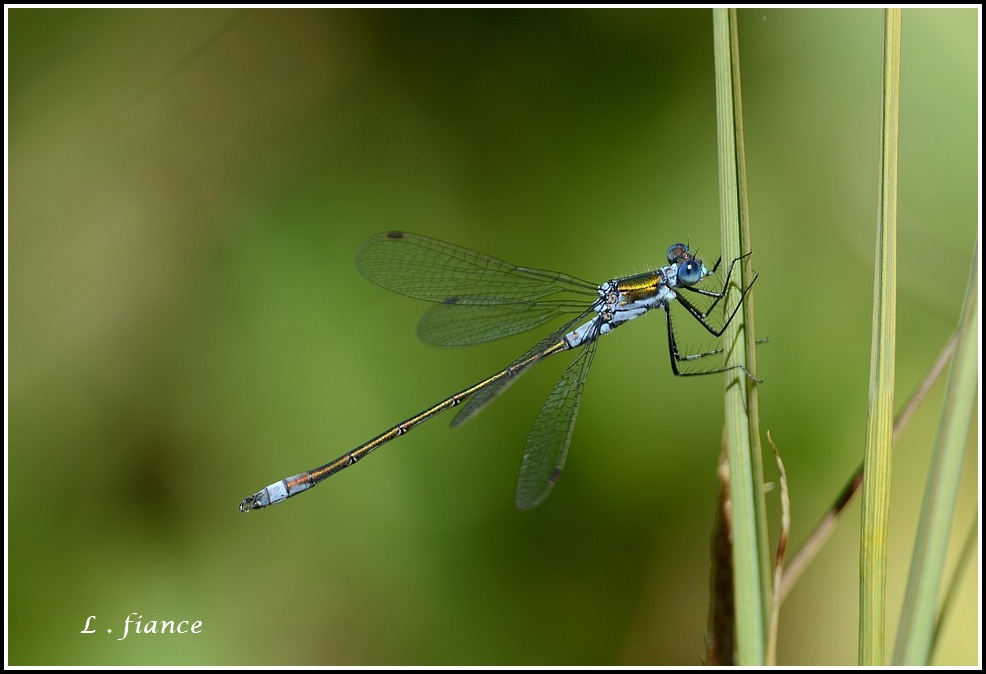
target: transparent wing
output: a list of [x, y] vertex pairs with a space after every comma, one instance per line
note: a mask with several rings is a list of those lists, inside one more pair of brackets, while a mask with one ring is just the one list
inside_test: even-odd
[[429, 343], [445, 346], [456, 346], [481, 343], [520, 333], [534, 328], [562, 315], [582, 312], [586, 306], [586, 302], [575, 303], [559, 301], [477, 305], [449, 302], [433, 305], [422, 317], [417, 326], [417, 333], [420, 339]]
[[520, 510], [528, 510], [538, 505], [545, 499], [560, 476], [564, 466], [586, 379], [598, 342], [594, 340], [584, 346], [578, 356], [568, 367], [552, 391], [530, 430], [523, 456], [516, 490], [515, 503]]
[[433, 302], [463, 304], [500, 304], [533, 302], [561, 293], [575, 293], [581, 296], [596, 296], [596, 285], [566, 274], [516, 266], [508, 262], [462, 247], [411, 233], [394, 231], [376, 235], [366, 240], [357, 253], [356, 266], [365, 277], [384, 288], [414, 298]]
[[[451, 422], [451, 427], [456, 427], [473, 417], [489, 403], [498, 396], [523, 373], [541, 359], [536, 357], [545, 352], [552, 346], [558, 343], [568, 331], [572, 329], [583, 320], [592, 310], [585, 310], [578, 316], [570, 321], [534, 346], [513, 362], [507, 369], [513, 369], [513, 373], [484, 388], [464, 402]], [[520, 365], [526, 362], [528, 365]]]

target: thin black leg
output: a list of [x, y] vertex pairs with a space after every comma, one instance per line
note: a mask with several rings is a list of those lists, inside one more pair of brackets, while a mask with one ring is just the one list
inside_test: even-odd
[[[721, 290], [717, 292], [686, 286], [679, 287], [704, 296], [713, 297], [715, 301], [703, 312], [678, 291], [676, 300], [713, 336], [720, 337], [739, 311], [747, 294], [760, 275], [756, 274], [750, 284], [744, 289], [734, 308], [719, 329], [715, 328], [708, 320], [709, 315], [726, 294], [735, 264], [750, 255], [750, 252], [733, 260], [730, 264]], [[665, 307], [669, 347], [672, 370], [676, 376], [684, 376], [714, 374], [740, 368], [748, 376], [756, 382], [762, 381], [740, 365], [736, 365], [695, 372], [682, 372], [678, 364], [722, 352], [723, 349], [683, 356], [679, 353], [669, 305]], [[719, 267], [718, 260], [712, 271]]]
[[678, 349], [669, 306], [665, 306], [667, 331], [671, 366], [674, 376], [692, 376], [716, 374], [736, 369], [740, 369], [754, 381], [759, 383], [762, 381], [739, 364], [707, 370], [689, 372], [680, 370], [677, 364], [695, 360], [711, 355], [722, 353], [724, 349], [719, 349], [712, 351], [682, 356]]
[[[695, 287], [687, 286], [680, 286], [679, 289], [683, 289], [701, 295], [716, 298], [704, 313], [703, 317], [708, 315], [712, 312], [719, 302], [726, 294], [735, 264], [753, 253], [747, 253], [736, 258], [731, 262], [722, 286], [722, 290], [717, 292]], [[743, 297], [758, 277], [758, 273], [752, 282], [743, 292]], [[718, 268], [720, 261], [717, 261], [712, 270], [713, 274]]]

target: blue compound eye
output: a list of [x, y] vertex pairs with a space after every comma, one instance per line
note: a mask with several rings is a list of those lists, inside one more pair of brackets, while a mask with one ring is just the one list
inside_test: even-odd
[[689, 257], [690, 257], [688, 246], [682, 243], [676, 243], [669, 248], [667, 254], [668, 263], [673, 264]]
[[700, 281], [703, 276], [703, 266], [699, 261], [692, 259], [686, 261], [678, 267], [678, 281], [685, 286], [691, 286]]

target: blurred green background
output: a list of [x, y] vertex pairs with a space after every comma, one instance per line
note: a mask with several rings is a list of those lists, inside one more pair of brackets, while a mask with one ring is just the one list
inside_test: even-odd
[[[417, 342], [413, 325], [426, 305], [381, 290], [358, 276], [352, 257], [365, 236], [397, 227], [459, 243], [525, 265], [562, 270], [596, 282], [658, 266], [668, 245], [684, 238], [714, 260], [719, 248], [711, 13], [707, 10], [14, 10], [9, 11], [9, 247], [8, 658], [11, 665], [699, 664], [703, 655], [722, 405], [720, 378], [675, 379], [669, 371], [663, 321], [658, 315], [603, 339], [586, 391], [565, 474], [547, 502], [529, 514], [515, 511], [512, 493], [527, 430], [568, 358], [538, 366], [478, 418], [454, 431], [437, 419], [306, 496], [245, 517], [236, 511], [239, 499], [280, 478], [324, 463], [437, 400], [498, 370], [542, 336], [534, 333], [481, 347], [442, 349]], [[881, 22], [879, 10], [743, 10], [740, 19], [758, 329], [771, 343], [759, 349], [762, 419], [782, 451], [790, 480], [795, 551], [859, 462], [864, 438], [878, 173]], [[956, 325], [977, 237], [977, 9], [904, 11], [899, 220], [898, 394], [903, 402]], [[781, 610], [780, 663], [847, 665], [856, 663], [858, 505], [853, 506], [832, 540]], [[893, 642], [943, 386], [939, 384], [898, 445], [894, 469], [888, 638]], [[934, 663], [975, 665], [978, 655], [977, 558], [964, 576]], [[955, 549], [977, 513], [978, 436], [974, 428], [956, 520]], [[118, 637], [131, 611], [148, 620], [202, 620], [201, 635]], [[709, 341], [680, 318], [687, 345]], [[97, 634], [80, 634], [91, 615]]]

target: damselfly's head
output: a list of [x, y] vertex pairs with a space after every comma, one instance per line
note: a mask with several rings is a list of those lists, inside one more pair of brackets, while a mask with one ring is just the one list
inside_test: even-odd
[[677, 265], [677, 278], [680, 285], [691, 286], [696, 284], [705, 276], [709, 274], [701, 259], [695, 257], [685, 243], [675, 243], [668, 250], [667, 255], [669, 264]]

